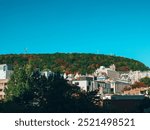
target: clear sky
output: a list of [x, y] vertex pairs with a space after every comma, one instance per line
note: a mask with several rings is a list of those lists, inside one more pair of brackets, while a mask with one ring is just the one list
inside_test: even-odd
[[143, 62], [150, 67], [150, 0], [0, 0], [0, 54], [21, 53], [25, 53], [24, 49], [28, 47], [28, 53], [44, 53], [67, 52], [78, 52], [91, 53], [110, 54], [114, 54], [118, 56], [122, 56], [139, 60]]

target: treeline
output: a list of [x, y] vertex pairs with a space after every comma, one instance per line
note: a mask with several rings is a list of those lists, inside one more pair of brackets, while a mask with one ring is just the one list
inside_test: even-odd
[[80, 113], [85, 112], [83, 113], [96, 112], [101, 112], [102, 110], [100, 107], [95, 105], [92, 100], [96, 93], [87, 93], [83, 91], [82, 92], [78, 86], [69, 85], [65, 79], [58, 73], [53, 74], [48, 77], [44, 77], [46, 76], [41, 74], [38, 70], [31, 71], [29, 66], [24, 66], [21, 68], [18, 66], [16, 66], [14, 72], [11, 77], [10, 81], [8, 82], [8, 86], [5, 90], [6, 95], [4, 100], [0, 102], [0, 112], [7, 113]]
[[145, 71], [150, 69], [142, 63], [138, 61], [135, 60], [122, 57], [106, 55], [91, 54], [73, 53], [67, 53], [69, 54], [63, 53], [56, 53], [54, 54], [14, 54], [4, 55], [0, 55], [0, 64], [9, 64], [13, 66], [17, 65], [22, 66], [26, 64], [30, 64], [35, 68], [39, 68], [43, 70], [47, 70], [48, 69], [54, 72], [59, 72], [74, 73], [78, 72], [82, 74], [89, 73], [93, 73], [95, 69], [99, 68], [99, 66], [105, 66], [107, 67], [111, 65], [111, 64], [115, 64], [118, 71], [127, 71], [131, 70], [135, 71], [136, 70]]

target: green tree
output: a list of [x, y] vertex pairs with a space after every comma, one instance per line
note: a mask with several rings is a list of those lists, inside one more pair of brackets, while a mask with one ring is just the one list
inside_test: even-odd
[[148, 77], [144, 77], [146, 78], [143, 78], [139, 81], [142, 82], [148, 86], [150, 86], [150, 78]]
[[5, 90], [6, 96], [6, 100], [13, 100], [14, 97], [18, 97], [23, 93], [29, 88], [28, 82], [29, 74], [28, 76], [29, 72], [28, 69], [25, 67], [27, 66], [19, 67], [17, 64], [14, 69], [14, 71], [9, 82], [8, 81], [8, 86]]
[[122, 57], [105, 55], [88, 54], [78, 53], [67, 54], [65, 53], [57, 53], [53, 54], [42, 54], [16, 55], [0, 55], [0, 63], [3, 64], [9, 64], [13, 66], [16, 66], [17, 63], [19, 66], [23, 66], [27, 64], [31, 64], [34, 68], [39, 68], [42, 70], [46, 69], [50, 69], [51, 71], [56, 72], [60, 71], [61, 73], [66, 70], [67, 72], [69, 69], [70, 73], [72, 73], [77, 72], [85, 74], [86, 73], [93, 73], [97, 67], [100, 67], [97, 65], [102, 65], [108, 67], [112, 64], [115, 64], [118, 71], [140, 70], [141, 71], [149, 70], [149, 68], [142, 63], [138, 61], [135, 60]]
[[[90, 95], [84, 92], [81, 92], [80, 88], [76, 86], [72, 86], [68, 84], [66, 80], [64, 80], [62, 76], [58, 73], [53, 74], [46, 78], [43, 74], [42, 76], [39, 71], [35, 71], [29, 76], [27, 75], [27, 79], [26, 81], [23, 75], [24, 74], [26, 74], [25, 72], [25, 68], [19, 72], [18, 73], [18, 68], [14, 73], [14, 75], [18, 76], [17, 79], [19, 79], [15, 82], [11, 81], [12, 79], [10, 80], [10, 84], [6, 94], [7, 96], [7, 101], [3, 103], [1, 107], [3, 112], [29, 112], [27, 113], [33, 112], [31, 113], [38, 112], [53, 112], [57, 113], [61, 112], [99, 112], [100, 110], [99, 108], [95, 106], [91, 100], [92, 99]], [[10, 96], [10, 93], [14, 94]], [[12, 84], [15, 83], [15, 85]], [[5, 109], [8, 108], [10, 109]]]
[[24, 106], [26, 112], [53, 112], [57, 113], [62, 112], [83, 112], [98, 111], [92, 102], [91, 103], [86, 93], [81, 92], [80, 88], [76, 86], [69, 86], [71, 85], [67, 84], [67, 81], [63, 79], [63, 77], [58, 73], [57, 73], [50, 75], [47, 79], [44, 75], [43, 77], [39, 72], [34, 72], [30, 79], [29, 83], [30, 89], [28, 90], [20, 98], [24, 101], [20, 101], [25, 103]]

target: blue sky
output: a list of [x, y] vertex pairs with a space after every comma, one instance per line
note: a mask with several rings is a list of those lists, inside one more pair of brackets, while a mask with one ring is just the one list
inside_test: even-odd
[[122, 56], [139, 60], [143, 62], [150, 67], [150, 1], [148, 0], [0, 0], [0, 54], [20, 53], [24, 53], [24, 48], [28, 48], [28, 53], [38, 53], [73, 52], [95, 53], [106, 54], [114, 54], [118, 56]]

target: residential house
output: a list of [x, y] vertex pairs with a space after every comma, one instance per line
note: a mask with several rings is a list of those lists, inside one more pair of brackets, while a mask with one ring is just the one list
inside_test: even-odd
[[95, 83], [95, 82], [92, 77], [89, 77], [83, 76], [77, 79], [78, 80], [73, 80], [72, 83], [73, 84], [80, 87], [82, 91], [83, 90], [87, 92], [92, 91], [93, 91], [97, 89]]

